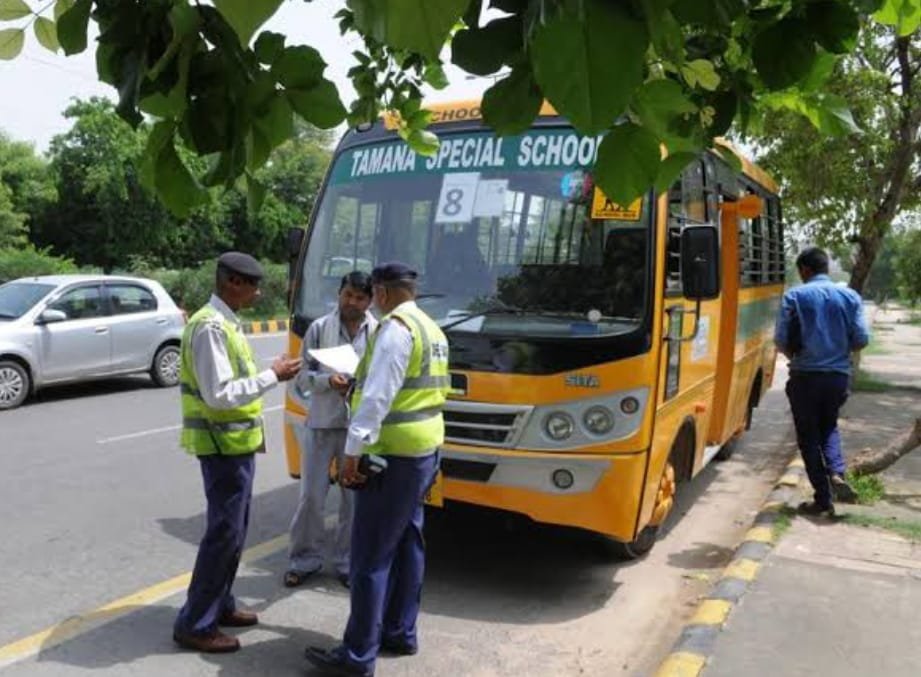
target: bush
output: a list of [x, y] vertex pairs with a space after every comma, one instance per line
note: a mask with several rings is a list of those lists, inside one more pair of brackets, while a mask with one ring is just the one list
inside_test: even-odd
[[[212, 262], [199, 267], [176, 270], [151, 268], [144, 269], [143, 265], [133, 270], [133, 274], [154, 279], [161, 283], [178, 305], [191, 315], [208, 301], [213, 290], [216, 264]], [[262, 262], [266, 273], [261, 285], [261, 295], [254, 307], [240, 312], [243, 318], [279, 318], [287, 315], [287, 265]]]
[[37, 249], [30, 244], [22, 248], [0, 248], [0, 284], [18, 278], [44, 275], [74, 273], [78, 272], [78, 268], [72, 260], [52, 255], [48, 249]]

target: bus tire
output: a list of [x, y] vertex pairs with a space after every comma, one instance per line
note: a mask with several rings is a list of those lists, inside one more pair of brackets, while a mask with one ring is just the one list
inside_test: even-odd
[[659, 530], [659, 525], [650, 525], [643, 528], [635, 540], [627, 542], [608, 540], [608, 550], [613, 558], [624, 561], [633, 561], [644, 557], [654, 546], [658, 538]]

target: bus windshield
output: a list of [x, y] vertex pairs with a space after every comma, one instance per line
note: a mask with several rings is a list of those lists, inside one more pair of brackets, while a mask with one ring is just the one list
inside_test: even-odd
[[648, 197], [612, 218], [592, 219], [594, 193], [588, 168], [593, 164], [599, 138], [579, 136], [568, 128], [546, 128], [499, 139], [488, 131], [441, 135], [442, 145], [435, 158], [418, 157], [399, 139], [351, 147], [337, 155], [313, 222], [294, 313], [311, 320], [333, 309], [340, 278], [353, 269], [369, 271], [380, 262], [399, 260], [414, 266], [419, 274], [419, 305], [450, 332], [557, 338], [611, 336], [635, 331], [646, 318], [651, 214]]

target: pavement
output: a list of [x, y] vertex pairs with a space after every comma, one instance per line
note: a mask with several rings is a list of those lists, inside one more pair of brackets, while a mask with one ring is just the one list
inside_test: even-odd
[[[915, 677], [921, 673], [921, 624], [917, 623], [921, 599], [921, 457], [921, 450], [914, 450], [878, 475], [885, 486], [883, 498], [871, 505], [839, 505], [836, 519], [797, 517], [789, 507], [812, 497], [797, 454], [749, 533], [757, 535], [759, 523], [770, 525], [770, 531], [761, 530], [761, 550], [756, 552], [750, 539], [743, 542], [717, 587], [707, 595], [673, 651], [656, 674], [662, 677], [704, 676], [709, 677], [789, 676], [810, 675]], [[921, 326], [907, 322], [911, 314], [904, 309], [867, 307], [873, 324], [874, 346], [861, 357], [861, 370], [874, 381], [892, 385], [886, 389], [853, 392], [843, 410], [839, 425], [848, 458], [865, 448], [879, 447], [921, 415]], [[738, 583], [732, 603], [713, 613], [727, 582]]]

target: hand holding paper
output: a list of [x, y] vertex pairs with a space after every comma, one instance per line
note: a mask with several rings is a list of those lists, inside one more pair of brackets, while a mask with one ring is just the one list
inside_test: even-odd
[[318, 362], [335, 373], [353, 376], [357, 368], [360, 359], [351, 344], [344, 344], [333, 348], [313, 349], [308, 350], [309, 355]]

